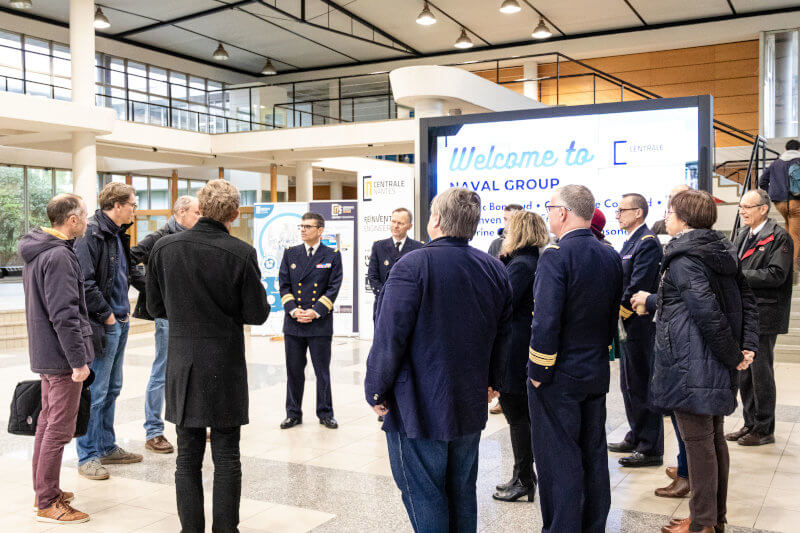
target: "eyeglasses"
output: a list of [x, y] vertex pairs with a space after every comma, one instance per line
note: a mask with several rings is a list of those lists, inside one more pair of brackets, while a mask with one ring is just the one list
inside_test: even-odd
[[564, 205], [558, 205], [553, 204], [545, 206], [548, 212], [549, 212], [553, 209], [558, 208], [562, 208], [568, 211], [572, 211], [570, 210], [572, 209]]
[[674, 215], [675, 213], [674, 211], [670, 210], [669, 210], [666, 212], [665, 219], [671, 215]]
[[615, 210], [615, 214], [619, 216], [622, 212], [627, 211], [641, 209], [639, 208], [619, 208]]
[[738, 206], [740, 210], [745, 210], [750, 209], [764, 205], [766, 205], [762, 203], [762, 204], [747, 205], [743, 205], [741, 204]]
[[302, 225], [298, 225], [298, 229], [303, 230], [307, 230], [321, 227], [316, 225], [300, 224]]
[[139, 208], [138, 207], [138, 203], [134, 202], [133, 203], [129, 202], [125, 202], [125, 203], [121, 205], [130, 205], [135, 209]]

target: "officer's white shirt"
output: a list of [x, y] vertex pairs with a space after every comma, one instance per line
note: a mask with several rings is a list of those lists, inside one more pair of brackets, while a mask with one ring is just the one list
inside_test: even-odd
[[[393, 237], [392, 236], [393, 242], [393, 244], [398, 251], [402, 251], [406, 242], [407, 238], [407, 236], [402, 239], [403, 240], [398, 240]], [[398, 241], [400, 243], [400, 247], [398, 249], [397, 246]]]

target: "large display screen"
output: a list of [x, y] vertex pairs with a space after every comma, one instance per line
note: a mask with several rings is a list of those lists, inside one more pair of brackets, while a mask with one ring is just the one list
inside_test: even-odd
[[617, 224], [615, 213], [623, 194], [636, 192], [644, 195], [649, 204], [648, 225], [664, 217], [669, 191], [679, 183], [708, 190], [710, 185], [711, 97], [694, 97], [512, 112], [422, 119], [421, 146], [426, 149], [422, 159], [423, 218], [427, 218], [427, 208], [435, 193], [451, 187], [466, 187], [479, 193], [482, 201], [482, 217], [471, 245], [486, 250], [504, 224], [503, 211], [505, 205], [515, 203], [546, 218], [547, 206], [555, 189], [565, 184], [581, 184], [590, 188], [606, 218], [605, 237], [619, 248], [627, 235]]

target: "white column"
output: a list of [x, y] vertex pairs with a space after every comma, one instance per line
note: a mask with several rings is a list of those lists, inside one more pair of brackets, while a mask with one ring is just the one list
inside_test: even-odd
[[259, 184], [256, 199], [256, 203], [260, 203], [262, 202], [269, 201], [269, 194], [265, 200], [264, 196], [264, 192], [271, 190], [270, 183], [270, 173], [259, 173]]
[[301, 202], [309, 202], [313, 200], [313, 171], [311, 161], [298, 161], [296, 164], [296, 178], [295, 182], [296, 190], [296, 201]]
[[[70, 28], [71, 72], [72, 102], [85, 106], [95, 106], [95, 59], [94, 0], [70, 0], [70, 12], [69, 16]], [[72, 145], [73, 189], [75, 193], [83, 197], [91, 215], [97, 207], [97, 182], [96, 145], [94, 135], [90, 133], [73, 133]]]
[[428, 98], [419, 100], [415, 104], [415, 118], [423, 118], [427, 117], [440, 116], [444, 115], [444, 100], [433, 98], [427, 99]]
[[[523, 63], [523, 75], [524, 79], [532, 80], [538, 78], [538, 63], [534, 61], [531, 61]], [[523, 86], [524, 96], [539, 101], [538, 86], [538, 82], [534, 81], [529, 81], [527, 82], [523, 82]]]
[[341, 181], [335, 180], [330, 182], [330, 200], [341, 200], [343, 197], [343, 186]]

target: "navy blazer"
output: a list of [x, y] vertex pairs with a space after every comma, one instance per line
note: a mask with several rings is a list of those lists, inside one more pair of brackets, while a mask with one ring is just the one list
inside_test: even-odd
[[654, 293], [658, 290], [660, 266], [663, 254], [662, 247], [657, 237], [646, 225], [642, 225], [630, 235], [620, 251], [623, 270], [623, 292], [620, 304], [619, 313], [622, 318], [629, 338], [649, 338], [653, 326], [652, 317], [642, 316], [635, 314], [631, 307], [630, 300], [633, 295], [640, 291]]
[[372, 292], [377, 296], [388, 278], [390, 270], [401, 257], [412, 251], [422, 247], [423, 243], [408, 237], [399, 252], [395, 249], [394, 239], [391, 237], [387, 239], [375, 241], [372, 247], [368, 268], [368, 278]]
[[534, 286], [535, 312], [533, 317], [527, 376], [546, 385], [552, 382], [571, 390], [589, 394], [607, 393], [609, 388], [609, 352], [617, 327], [620, 300], [622, 293], [622, 267], [620, 257], [613, 248], [597, 240], [589, 229], [578, 229], [568, 233], [556, 244], [548, 246], [539, 258]]
[[481, 431], [487, 420], [487, 386], [499, 389], [511, 342], [511, 289], [505, 268], [500, 261], [469, 245], [466, 239], [442, 237], [403, 257], [394, 266], [379, 298], [374, 340], [367, 362], [365, 385], [366, 400], [372, 405], [385, 403], [389, 411], [384, 418], [383, 430], [404, 433], [407, 437], [449, 441]]
[[[284, 319], [283, 333], [302, 337], [321, 336], [331, 336], [333, 332], [333, 322], [332, 317], [333, 305], [341, 286], [343, 274], [341, 256], [338, 251], [321, 244], [309, 260], [304, 243], [285, 250], [279, 271], [280, 294], [286, 315]], [[320, 317], [307, 324], [299, 323], [290, 313], [296, 308], [305, 309], [314, 309]]]

